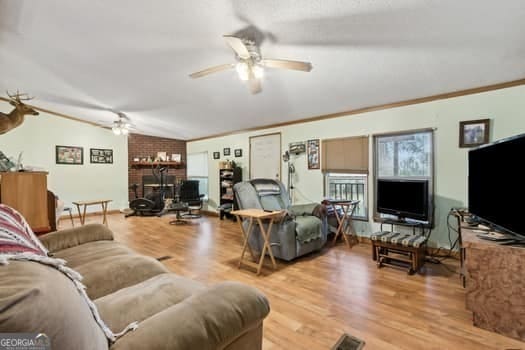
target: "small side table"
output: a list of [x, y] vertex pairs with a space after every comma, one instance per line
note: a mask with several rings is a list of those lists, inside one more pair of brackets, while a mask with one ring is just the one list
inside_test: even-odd
[[[238, 266], [239, 269], [242, 264], [256, 268], [256, 274], [259, 275], [263, 264], [266, 252], [268, 251], [274, 270], [276, 269], [276, 262], [270, 247], [270, 234], [275, 220], [283, 216], [284, 211], [275, 211], [269, 212], [259, 209], [245, 209], [232, 211], [230, 213], [236, 217], [241, 231], [243, 235], [244, 239], [242, 251]], [[249, 238], [253, 231], [254, 221], [259, 225], [260, 231], [264, 241], [263, 247], [260, 255], [258, 263], [256, 263], [256, 258], [249, 244]], [[248, 249], [254, 262], [246, 261], [244, 260], [244, 256], [247, 249]], [[245, 218], [249, 220], [248, 228], [245, 230], [242, 224], [243, 218]], [[267, 221], [268, 225], [267, 229], [264, 228], [263, 221]]]
[[[339, 236], [342, 235], [344, 240], [349, 248], [352, 247], [348, 238], [347, 239], [347, 235], [353, 236], [357, 242], [357, 236], [353, 228], [352, 223], [352, 219], [351, 217], [355, 211], [357, 204], [361, 201], [357, 200], [326, 200], [326, 205], [330, 205], [334, 208], [334, 213], [338, 223], [338, 227], [333, 240], [334, 246]], [[343, 213], [339, 214], [338, 207], [342, 209]]]
[[[99, 205], [99, 203], [102, 207], [103, 220], [103, 224], [107, 225], [107, 213], [108, 203], [112, 201], [113, 200], [94, 200], [90, 201], [80, 201], [72, 202], [72, 204], [76, 205], [79, 215], [81, 225], [83, 226], [85, 222], [85, 219], [87, 206], [92, 205]], [[81, 206], [83, 206], [83, 211], [81, 211]]]

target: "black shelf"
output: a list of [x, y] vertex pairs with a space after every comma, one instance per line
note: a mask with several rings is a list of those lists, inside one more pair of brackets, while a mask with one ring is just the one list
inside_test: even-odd
[[[231, 212], [229, 211], [238, 209], [235, 199], [233, 190], [233, 186], [237, 183], [242, 181], [242, 169], [239, 167], [235, 167], [230, 169], [219, 169], [219, 189], [220, 187], [219, 200], [220, 208], [228, 207], [224, 209], [220, 209], [219, 216], [221, 220], [225, 217], [235, 220], [235, 217], [229, 213]], [[228, 194], [228, 197], [224, 198], [222, 197]]]

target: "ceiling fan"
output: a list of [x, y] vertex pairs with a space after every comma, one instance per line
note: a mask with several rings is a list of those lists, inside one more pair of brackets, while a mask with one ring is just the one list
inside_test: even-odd
[[128, 135], [130, 131], [135, 129], [134, 125], [131, 122], [129, 117], [125, 113], [116, 111], [111, 111], [119, 117], [111, 123], [107, 123], [107, 121], [99, 121], [100, 126], [111, 128], [111, 129], [115, 135]]
[[136, 130], [135, 126], [131, 123], [131, 119], [124, 113], [116, 109], [107, 107], [100, 104], [88, 102], [70, 97], [54, 95], [50, 93], [42, 92], [43, 100], [46, 101], [63, 105], [99, 111], [110, 112], [116, 114], [118, 118], [112, 122], [105, 120], [99, 120], [94, 123], [103, 128], [109, 128], [117, 135], [127, 135], [132, 130]]
[[237, 63], [224, 64], [211, 67], [188, 75], [194, 79], [232, 68], [235, 68], [241, 80], [246, 81], [252, 94], [257, 94], [262, 90], [260, 81], [264, 74], [264, 68], [275, 68], [288, 69], [309, 72], [312, 68], [312, 64], [308, 62], [278, 59], [268, 59], [262, 58], [259, 48], [254, 41], [230, 35], [224, 35], [225, 42], [232, 48], [236, 55]]

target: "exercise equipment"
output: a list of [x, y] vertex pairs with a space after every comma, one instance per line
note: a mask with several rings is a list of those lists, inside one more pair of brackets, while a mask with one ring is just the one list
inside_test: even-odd
[[130, 207], [131, 211], [125, 215], [126, 218], [130, 216], [145, 216], [162, 215], [165, 205], [166, 192], [168, 187], [165, 181], [166, 173], [168, 169], [167, 167], [157, 167], [152, 168], [153, 176], [158, 180], [159, 188], [154, 190], [143, 197], [139, 199], [137, 192], [139, 184], [132, 184], [129, 188], [134, 191], [135, 197], [130, 203]]

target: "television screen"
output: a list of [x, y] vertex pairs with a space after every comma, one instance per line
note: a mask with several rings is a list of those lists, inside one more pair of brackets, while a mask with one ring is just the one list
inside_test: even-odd
[[478, 217], [484, 222], [495, 225], [514, 233], [525, 235], [525, 212], [523, 202], [525, 198], [525, 179], [523, 154], [525, 154], [525, 133], [514, 137], [505, 139], [470, 150], [468, 159], [468, 208], [470, 213]]
[[401, 218], [407, 218], [425, 221], [429, 221], [428, 180], [423, 180], [379, 179], [377, 185], [377, 212], [385, 214], [395, 215]]

